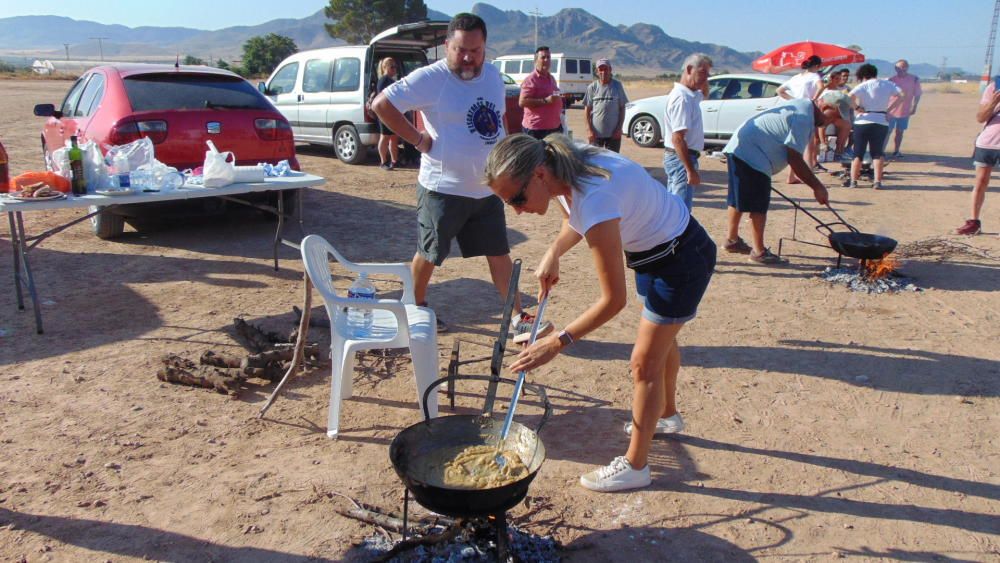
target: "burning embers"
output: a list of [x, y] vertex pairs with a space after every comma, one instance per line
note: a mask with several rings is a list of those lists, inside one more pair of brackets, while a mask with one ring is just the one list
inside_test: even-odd
[[[475, 519], [447, 527], [439, 527], [430, 538], [426, 538], [418, 545], [395, 556], [386, 557], [395, 545], [381, 535], [371, 535], [358, 547], [363, 556], [379, 561], [402, 562], [444, 561], [493, 562], [500, 559], [491, 523]], [[524, 531], [509, 523], [506, 527], [507, 533], [507, 554], [515, 561], [527, 561], [543, 563], [556, 563], [560, 561], [559, 544], [550, 536], [538, 536]], [[505, 555], [502, 560], [509, 559]], [[441, 541], [435, 541], [438, 536]]]
[[859, 266], [859, 271], [864, 278], [869, 281], [876, 281], [894, 275], [901, 265], [899, 261], [887, 253], [882, 259], [876, 260], [861, 260]]
[[914, 279], [903, 276], [898, 271], [902, 263], [888, 253], [879, 260], [860, 260], [857, 268], [827, 268], [821, 275], [822, 279], [831, 283], [842, 284], [854, 291], [859, 291], [869, 293], [885, 293], [903, 291], [922, 291], [914, 283]]

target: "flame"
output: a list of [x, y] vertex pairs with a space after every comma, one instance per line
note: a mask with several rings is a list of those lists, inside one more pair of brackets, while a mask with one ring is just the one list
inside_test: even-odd
[[880, 259], [867, 261], [863, 262], [863, 273], [865, 277], [870, 280], [875, 280], [882, 279], [889, 276], [901, 266], [900, 261], [887, 254]]

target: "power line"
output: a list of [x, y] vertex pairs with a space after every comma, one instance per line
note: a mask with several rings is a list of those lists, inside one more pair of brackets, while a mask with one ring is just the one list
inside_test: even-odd
[[542, 15], [537, 7], [532, 11], [528, 12], [528, 15], [534, 16], [534, 46], [536, 50], [538, 47], [538, 17]]
[[97, 40], [99, 44], [100, 59], [103, 63], [104, 60], [103, 55], [103, 45], [102, 41], [110, 38], [106, 37], [92, 37], [89, 39], [96, 40]]

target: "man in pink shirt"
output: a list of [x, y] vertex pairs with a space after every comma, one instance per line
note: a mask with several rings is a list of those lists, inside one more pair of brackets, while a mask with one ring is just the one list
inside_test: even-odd
[[551, 61], [551, 55], [549, 47], [541, 46], [536, 49], [534, 63], [536, 69], [522, 81], [519, 102], [519, 106], [524, 109], [522, 124], [523, 132], [539, 140], [552, 133], [562, 133], [561, 114], [563, 106], [556, 80], [550, 73]]
[[981, 231], [981, 224], [980, 215], [993, 169], [1000, 164], [1000, 92], [996, 87], [999, 78], [989, 84], [982, 95], [979, 109], [976, 116], [978, 122], [985, 125], [975, 141], [975, 148], [973, 157], [976, 173], [971, 202], [971, 217], [954, 232], [961, 235], [978, 235]]
[[[895, 129], [894, 149], [891, 158], [900, 158], [900, 148], [904, 133], [908, 127], [909, 117], [916, 113], [918, 104], [922, 93], [919, 78], [908, 73], [908, 61], [901, 59], [895, 63], [896, 76], [889, 79], [901, 89], [905, 96], [902, 102], [889, 112], [888, 119], [889, 133]], [[885, 137], [888, 145], [889, 134]]]

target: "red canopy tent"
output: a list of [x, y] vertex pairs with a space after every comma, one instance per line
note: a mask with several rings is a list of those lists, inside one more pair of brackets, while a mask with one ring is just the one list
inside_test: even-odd
[[832, 66], [844, 64], [852, 64], [866, 61], [864, 55], [854, 50], [835, 45], [810, 41], [803, 41], [783, 46], [755, 60], [752, 65], [753, 69], [761, 72], [772, 73], [780, 73], [790, 70], [800, 70], [802, 61], [814, 55], [819, 56], [822, 60], [822, 66]]

